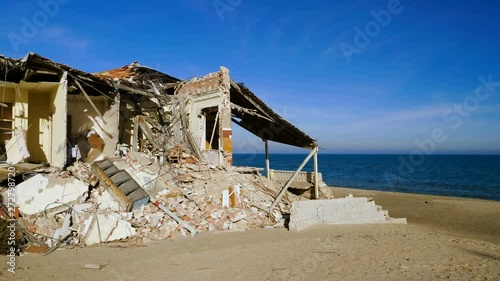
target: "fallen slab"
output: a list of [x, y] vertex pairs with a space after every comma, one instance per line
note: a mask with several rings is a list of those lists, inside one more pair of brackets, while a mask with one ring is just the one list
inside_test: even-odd
[[16, 200], [22, 213], [28, 215], [32, 215], [40, 213], [47, 209], [48, 211], [54, 208], [57, 208], [64, 204], [70, 205], [78, 200], [80, 196], [88, 191], [88, 185], [82, 181], [75, 178], [48, 178], [40, 174], [38, 174], [16, 186]]
[[84, 240], [86, 245], [91, 245], [103, 243], [120, 240], [132, 237], [136, 235], [136, 231], [129, 222], [120, 219], [114, 215], [99, 214], [97, 215], [90, 215], [82, 226], [84, 226], [79, 231], [85, 238]]

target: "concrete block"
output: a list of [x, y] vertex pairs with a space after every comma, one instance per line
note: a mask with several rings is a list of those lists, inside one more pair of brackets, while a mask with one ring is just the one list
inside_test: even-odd
[[25, 215], [33, 215], [44, 211], [45, 209], [50, 210], [54, 208], [61, 207], [61, 204], [50, 204], [56, 202], [72, 205], [79, 197], [88, 191], [88, 186], [86, 183], [75, 178], [47, 178], [42, 175], [38, 174], [21, 183], [16, 188], [16, 197], [19, 208]]
[[315, 224], [364, 224], [385, 222], [387, 219], [384, 211], [372, 201], [368, 201], [368, 198], [362, 197], [351, 198], [351, 197], [337, 199], [325, 200], [298, 201], [292, 203], [289, 226], [290, 230], [301, 230]]
[[129, 222], [122, 220], [115, 216], [111, 215], [102, 215], [100, 214], [96, 216], [98, 217], [90, 216], [91, 223], [82, 230], [81, 234], [85, 236], [85, 245], [91, 245], [113, 241], [119, 240], [135, 236], [136, 231]]

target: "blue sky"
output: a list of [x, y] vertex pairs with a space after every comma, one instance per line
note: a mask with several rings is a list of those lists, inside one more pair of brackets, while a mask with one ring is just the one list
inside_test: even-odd
[[[500, 81], [500, 1], [359, 0], [317, 1], [186, 0], [182, 1], [101, 1], [51, 0], [33, 1], [4, 1], [0, 21], [0, 53], [10, 57], [21, 57], [30, 51], [89, 72], [115, 68], [136, 61], [180, 78], [199, 76], [218, 70], [220, 64], [228, 67], [234, 80], [243, 82], [280, 114], [318, 140], [323, 153], [410, 153], [420, 148], [416, 143], [431, 140], [434, 130], [441, 129], [446, 136], [446, 141], [434, 142], [436, 153], [500, 153], [500, 84], [493, 81]], [[234, 129], [234, 149], [238, 152], [263, 151], [263, 142], [239, 128]], [[272, 144], [270, 152], [305, 152], [288, 146]], [[479, 76], [491, 81], [489, 89], [479, 88], [481, 99], [474, 92], [481, 84]], [[40, 3], [52, 3], [46, 11]], [[37, 30], [29, 30], [28, 24], [34, 24]], [[377, 23], [373, 13], [381, 15]], [[459, 112], [454, 106], [466, 106]]]

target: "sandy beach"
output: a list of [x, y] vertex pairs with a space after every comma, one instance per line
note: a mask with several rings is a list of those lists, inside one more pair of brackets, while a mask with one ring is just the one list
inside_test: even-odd
[[431, 228], [433, 231], [447, 233], [465, 238], [483, 240], [495, 243], [500, 244], [500, 202], [496, 201], [450, 197], [402, 193], [355, 189], [340, 188], [334, 187], [334, 195], [337, 197], [343, 197], [349, 194], [357, 196], [373, 197], [377, 205], [381, 205], [385, 209], [389, 211], [389, 215], [394, 218], [403, 217], [407, 218], [409, 224]]
[[[408, 225], [380, 224], [376, 225], [318, 226], [299, 232], [290, 232], [285, 229], [260, 229], [241, 232], [203, 233], [194, 238], [175, 237], [165, 241], [154, 241], [144, 246], [116, 247], [114, 243], [99, 247], [80, 248], [59, 250], [48, 256], [29, 254], [17, 258], [17, 270], [15, 274], [7, 272], [6, 258], [2, 257], [0, 280], [245, 280], [474, 280], [500, 280], [500, 202], [470, 199], [334, 188], [337, 197], [349, 194], [374, 197], [376, 203], [387, 209], [392, 217], [407, 217]], [[84, 264], [102, 264], [101, 270], [84, 269]]]

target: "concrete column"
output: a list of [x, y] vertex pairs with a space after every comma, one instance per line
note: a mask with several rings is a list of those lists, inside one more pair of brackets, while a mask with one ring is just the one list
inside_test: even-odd
[[270, 168], [269, 153], [268, 140], [265, 140], [265, 147], [266, 169], [266, 175], [269, 180], [270, 178]]
[[315, 182], [314, 191], [314, 198], [317, 199], [319, 198], [319, 181], [318, 164], [318, 148], [316, 148], [316, 152], [314, 155], [314, 172]]
[[52, 124], [50, 142], [51, 140], [51, 148], [50, 164], [55, 167], [64, 167], [67, 161], [67, 123], [67, 73], [64, 71], [59, 85], [51, 100], [52, 104], [49, 106], [53, 108], [52, 117]]
[[223, 157], [223, 164], [228, 166], [232, 165], [232, 129], [230, 98], [230, 92], [231, 82], [228, 69], [221, 66], [220, 70], [221, 80], [220, 84], [222, 95], [222, 101], [219, 107], [219, 117], [220, 143], [219, 147], [222, 151]]

